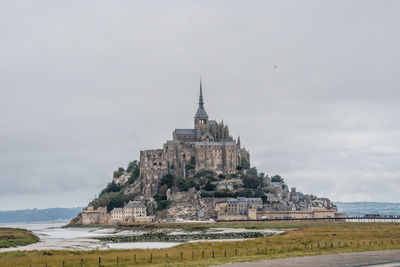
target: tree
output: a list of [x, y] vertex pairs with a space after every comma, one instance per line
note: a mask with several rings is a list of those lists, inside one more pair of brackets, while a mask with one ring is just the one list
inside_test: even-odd
[[210, 180], [209, 179], [204, 187], [204, 190], [209, 191], [214, 191], [215, 187], [215, 185], [211, 184]]
[[166, 174], [166, 175], [162, 177], [160, 181], [160, 185], [167, 185], [168, 187], [169, 188], [173, 186], [175, 178], [172, 174]]
[[189, 171], [190, 170], [194, 170], [196, 165], [196, 161], [194, 156], [191, 156], [189, 164], [187, 166]]
[[117, 192], [121, 190], [121, 186], [113, 182], [111, 183], [109, 183], [105, 189], [104, 188], [100, 194], [101, 195], [103, 195], [107, 193], [113, 192]]
[[176, 184], [179, 190], [182, 191], [188, 191], [189, 185], [188, 186], [188, 182], [185, 178], [181, 177], [178, 177], [176, 180]]
[[140, 169], [139, 162], [137, 160], [133, 160], [135, 161], [129, 162], [126, 172], [131, 173], [131, 175], [128, 181], [130, 185], [131, 184], [140, 176]]
[[250, 168], [250, 164], [248, 160], [246, 158], [242, 158], [241, 161], [241, 165], [243, 169], [248, 169]]
[[254, 176], [258, 176], [258, 171], [256, 167], [254, 167], [250, 168], [247, 172], [249, 174]]
[[113, 178], [118, 178], [125, 172], [124, 168], [120, 167], [119, 166], [118, 170], [114, 171], [113, 176]]
[[232, 192], [228, 189], [225, 189], [217, 191], [214, 193], [214, 197], [235, 197], [235, 193]]
[[249, 188], [254, 188], [252, 189], [259, 187], [261, 184], [261, 180], [256, 176], [248, 174], [247, 174], [242, 177], [242, 180], [244, 187]]
[[266, 190], [267, 193], [275, 193], [275, 188], [272, 186], [267, 186], [265, 190]]
[[284, 182], [284, 180], [280, 175], [276, 175], [271, 177], [271, 182]]
[[162, 196], [166, 197], [167, 195], [168, 186], [165, 184], [161, 186], [159, 191]]
[[139, 169], [139, 162], [136, 160], [130, 162], [129, 161], [128, 166], [126, 170], [127, 172], [131, 173], [137, 169]]
[[165, 198], [167, 197], [157, 194], [153, 196], [153, 198], [157, 203], [157, 209], [155, 210], [159, 211], [164, 209], [168, 207], [170, 203], [170, 201]]

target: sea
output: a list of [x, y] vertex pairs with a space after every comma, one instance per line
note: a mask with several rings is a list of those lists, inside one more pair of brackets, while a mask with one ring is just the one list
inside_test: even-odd
[[345, 214], [350, 217], [357, 216], [364, 216], [368, 214], [378, 214], [384, 216], [390, 216], [388, 215], [399, 216], [400, 214], [400, 203], [378, 202], [334, 202], [338, 209], [338, 213], [339, 212], [347, 213]]

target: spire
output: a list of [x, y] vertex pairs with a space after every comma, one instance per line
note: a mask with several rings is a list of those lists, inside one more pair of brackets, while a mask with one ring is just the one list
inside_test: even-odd
[[202, 80], [200, 75], [200, 89], [199, 102], [199, 106], [197, 111], [195, 115], [195, 118], [208, 118], [208, 116], [204, 108], [203, 94], [202, 89]]
[[200, 75], [200, 91], [199, 102], [199, 106], [203, 106], [204, 104], [203, 100], [202, 85], [202, 78]]
[[240, 136], [238, 136], [237, 143], [237, 144], [240, 148], [241, 145]]

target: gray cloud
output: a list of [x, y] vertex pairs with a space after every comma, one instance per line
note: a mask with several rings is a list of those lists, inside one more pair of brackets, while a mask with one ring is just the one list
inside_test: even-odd
[[400, 5], [397, 1], [337, 1], [333, 2], [309, 1], [272, 2], [268, 1], [144, 1], [63, 1], [2, 1], [0, 9], [0, 209], [85, 205], [110, 179], [114, 169], [138, 158], [140, 149], [159, 148], [175, 128], [190, 127], [196, 108], [199, 74], [204, 76], [206, 109], [210, 117], [226, 121], [235, 135], [241, 134], [242, 143], [251, 151], [253, 164], [266, 173], [283, 175], [289, 185], [307, 193], [327, 196], [335, 200], [399, 201], [400, 155], [400, 127], [396, 115], [400, 113], [399, 101], [400, 33], [398, 12]]

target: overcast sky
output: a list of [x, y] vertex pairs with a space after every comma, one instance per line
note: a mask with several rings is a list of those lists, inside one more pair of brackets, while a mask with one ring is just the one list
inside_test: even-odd
[[400, 1], [213, 1], [24, 1], [2, 0], [0, 8], [0, 210], [12, 209], [84, 206], [111, 180], [113, 170], [139, 157], [140, 150], [160, 148], [176, 128], [191, 128], [197, 107], [199, 75], [203, 76], [205, 107], [211, 119], [224, 120], [235, 137], [240, 134], [242, 144], [251, 152], [251, 164], [269, 175], [279, 174], [284, 177], [288, 185], [300, 191], [328, 197], [335, 201], [385, 201], [400, 202], [400, 28]]

